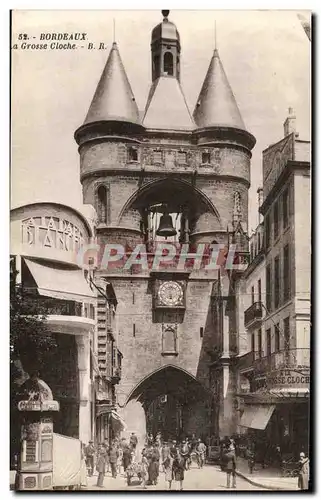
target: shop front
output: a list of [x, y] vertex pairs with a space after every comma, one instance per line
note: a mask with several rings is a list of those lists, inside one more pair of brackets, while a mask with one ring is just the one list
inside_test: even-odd
[[[87, 282], [77, 257], [82, 245], [92, 239], [92, 230], [86, 219], [77, 211], [65, 205], [45, 202], [22, 206], [11, 211], [11, 256], [14, 260], [17, 273], [17, 286], [22, 287], [24, 293], [44, 311], [46, 327], [55, 339], [55, 347], [43, 353], [41, 363], [41, 376], [51, 387], [55, 398], [60, 402], [60, 410], [54, 418], [54, 432], [73, 437], [77, 437], [87, 444], [92, 436], [92, 400], [91, 385], [92, 381], [90, 347], [95, 344], [95, 325], [96, 295]], [[32, 364], [32, 353], [28, 352], [21, 359], [24, 371], [29, 374], [29, 368]]]
[[238, 394], [242, 402], [242, 411], [239, 423], [240, 429], [246, 429], [249, 438], [255, 442], [263, 442], [264, 446], [274, 450], [279, 446], [283, 455], [290, 455], [297, 458], [302, 451], [308, 454], [309, 448], [309, 393], [310, 377], [309, 368], [291, 368], [274, 370], [264, 375], [253, 376], [252, 392]]

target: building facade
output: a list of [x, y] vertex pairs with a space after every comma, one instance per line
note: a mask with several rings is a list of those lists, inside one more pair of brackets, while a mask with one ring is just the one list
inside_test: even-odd
[[[246, 363], [253, 380], [250, 388], [244, 396], [245, 407], [240, 422], [244, 427], [255, 429], [272, 444], [281, 446], [284, 452], [293, 452], [297, 456], [300, 451], [308, 452], [309, 434], [310, 337], [310, 318], [311, 228], [308, 216], [310, 212], [310, 142], [301, 140], [295, 130], [295, 117], [291, 108], [284, 124], [284, 138], [263, 151], [263, 202], [259, 210], [264, 217], [264, 246], [261, 253], [261, 264], [255, 268], [263, 283], [265, 278], [265, 293], [260, 295], [262, 302], [254, 302], [245, 312], [245, 320], [249, 335], [253, 334], [254, 322], [259, 334], [249, 341], [249, 351], [240, 361], [240, 371]], [[247, 271], [246, 279], [251, 291], [252, 300], [256, 298], [255, 285], [252, 281], [256, 257]]]
[[[11, 211], [11, 257], [13, 258], [18, 280], [21, 284], [25, 293], [30, 295], [46, 311], [46, 323], [51, 333], [55, 336], [57, 347], [43, 354], [48, 367], [41, 376], [51, 388], [55, 398], [60, 402], [60, 410], [57, 414], [55, 422], [55, 432], [68, 436], [77, 437], [87, 443], [92, 436], [94, 424], [94, 407], [95, 403], [91, 389], [93, 377], [91, 366], [91, 352], [95, 338], [96, 294], [90, 287], [77, 261], [77, 253], [82, 246], [92, 238], [92, 229], [86, 219], [76, 210], [61, 204], [45, 202], [22, 206]], [[24, 366], [24, 370], [28, 373], [28, 366]]]
[[[122, 372], [122, 379], [117, 387], [117, 402], [124, 419], [130, 402], [135, 401], [143, 406], [147, 429], [150, 428], [153, 408], [163, 412], [159, 422], [172, 422], [167, 428], [168, 437], [181, 434], [223, 432], [234, 424], [225, 392], [221, 390], [222, 405], [218, 403], [208, 375], [213, 356], [213, 338], [210, 331], [213, 295], [218, 278], [218, 270], [188, 269], [178, 270], [174, 259], [156, 270], [148, 265], [154, 259], [158, 242], [172, 242], [180, 249], [185, 245], [185, 253], [195, 252], [197, 245], [203, 243], [228, 245], [237, 227], [242, 237], [247, 233], [251, 151], [256, 141], [246, 129], [216, 48], [213, 55], [192, 116], [187, 106], [181, 84], [180, 62], [181, 52], [180, 36], [176, 27], [168, 18], [168, 11], [163, 11], [163, 20], [151, 32], [151, 59], [152, 81], [144, 112], [141, 117], [121, 59], [117, 43], [113, 45], [84, 123], [75, 133], [80, 155], [80, 177], [83, 188], [83, 201], [96, 207], [98, 215], [97, 236], [99, 246], [113, 244], [124, 245], [128, 257], [137, 245], [145, 245], [148, 264], [118, 268], [98, 269], [95, 275], [112, 283], [117, 297], [119, 318], [119, 345], [125, 360]], [[235, 383], [231, 358], [236, 336], [233, 308], [227, 309], [226, 296], [222, 303], [224, 348], [224, 361], [213, 376], [221, 387]], [[133, 415], [131, 411], [127, 416], [134, 431]], [[213, 412], [217, 414], [217, 425], [212, 425]], [[163, 403], [157, 406], [158, 397]]]
[[[91, 439], [97, 442], [108, 441], [122, 429], [122, 423], [115, 409], [115, 385], [121, 379], [121, 354], [117, 347], [117, 337], [115, 320], [117, 303], [114, 291], [110, 283], [95, 284], [79, 260], [79, 251], [87, 244], [93, 241], [95, 228], [89, 224], [86, 218], [77, 211], [67, 206], [55, 203], [44, 202], [22, 206], [11, 211], [11, 252], [12, 264], [17, 272], [17, 279], [23, 288], [24, 293], [37, 302], [46, 315], [46, 324], [56, 343], [56, 347], [43, 354], [45, 369], [41, 376], [52, 389], [55, 399], [59, 401], [60, 409], [55, 418], [54, 431], [60, 434], [78, 438], [86, 444]], [[26, 376], [29, 376], [27, 358], [21, 365]]]

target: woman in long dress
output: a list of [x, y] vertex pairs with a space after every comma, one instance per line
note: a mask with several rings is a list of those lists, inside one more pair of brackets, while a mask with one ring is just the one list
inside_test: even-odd
[[171, 490], [171, 488], [173, 477], [173, 459], [170, 455], [166, 456], [166, 457], [163, 462], [163, 466], [165, 474], [165, 481], [168, 481], [169, 485], [169, 490]]
[[158, 480], [159, 472], [159, 463], [160, 455], [159, 451], [157, 447], [154, 447], [151, 452], [149, 466], [149, 482], [152, 484], [156, 485]]
[[104, 478], [106, 469], [107, 455], [107, 450], [106, 448], [103, 444], [99, 450], [97, 464], [96, 466], [98, 474], [97, 485], [99, 487], [103, 487]]
[[183, 490], [184, 473], [185, 467], [185, 461], [183, 457], [181, 456], [179, 452], [178, 452], [176, 456], [173, 460], [173, 467], [172, 465], [173, 471], [173, 479], [180, 482], [180, 490]]
[[300, 454], [299, 468], [298, 485], [299, 489], [304, 490], [308, 490], [309, 488], [309, 458], [304, 456], [306, 455], [302, 451]]

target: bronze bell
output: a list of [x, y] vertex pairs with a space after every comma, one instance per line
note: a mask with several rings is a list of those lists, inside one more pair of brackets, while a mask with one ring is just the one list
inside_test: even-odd
[[177, 232], [173, 226], [172, 217], [168, 214], [164, 213], [161, 217], [159, 226], [157, 232], [156, 230], [156, 235], [165, 237], [173, 236], [177, 234]]

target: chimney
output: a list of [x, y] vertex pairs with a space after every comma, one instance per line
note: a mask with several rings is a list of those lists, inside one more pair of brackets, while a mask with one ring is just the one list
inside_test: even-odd
[[284, 125], [284, 137], [292, 133], [295, 133], [297, 138], [298, 134], [296, 134], [296, 116], [295, 116], [293, 108], [289, 107], [291, 108], [288, 108], [288, 116], [285, 121], [283, 127]]

